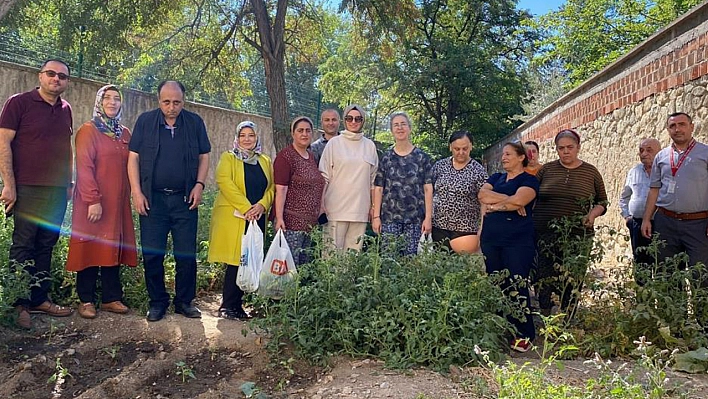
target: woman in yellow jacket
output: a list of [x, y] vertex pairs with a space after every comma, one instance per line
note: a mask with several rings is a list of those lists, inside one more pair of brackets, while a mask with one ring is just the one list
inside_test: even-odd
[[244, 121], [237, 126], [233, 150], [223, 153], [217, 166], [215, 178], [219, 191], [213, 207], [208, 258], [209, 262], [221, 262], [227, 264], [223, 289], [223, 297], [219, 312], [220, 317], [228, 319], [242, 319], [250, 317], [242, 307], [243, 291], [235, 284], [241, 255], [241, 241], [247, 226], [246, 221], [255, 220], [264, 232], [267, 215], [274, 198], [273, 173], [271, 159], [262, 152], [260, 140], [256, 133], [256, 125], [250, 121]]

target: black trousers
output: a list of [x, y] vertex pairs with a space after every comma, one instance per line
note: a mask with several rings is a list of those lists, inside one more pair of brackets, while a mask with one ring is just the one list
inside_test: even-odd
[[236, 283], [236, 281], [238, 270], [238, 266], [230, 265], [226, 265], [225, 277], [223, 285], [221, 309], [242, 309], [242, 300], [244, 293]]
[[175, 295], [173, 301], [176, 305], [189, 305], [196, 296], [196, 282], [197, 272], [196, 255], [197, 245], [196, 240], [198, 217], [197, 209], [190, 210], [184, 193], [169, 195], [153, 191], [148, 216], [140, 216], [141, 243], [144, 262], [144, 270], [147, 290], [150, 298], [150, 307], [168, 308], [170, 301], [170, 296], [165, 289], [165, 279], [164, 260], [166, 252], [168, 233], [172, 236], [175, 264]]
[[49, 299], [48, 294], [51, 288], [51, 271], [52, 251], [58, 240], [67, 204], [67, 189], [63, 187], [41, 186], [29, 186], [19, 185], [17, 189], [17, 200], [14, 207], [14, 227], [9, 255], [10, 260], [20, 263], [31, 262], [24, 267], [33, 277], [38, 284], [33, 284], [30, 290], [30, 297], [18, 300], [16, 305], [31, 306], [37, 306]]
[[[502, 283], [501, 288], [506, 292], [515, 289], [519, 294], [515, 296], [522, 308], [530, 309], [530, 299], [528, 277], [533, 266], [536, 249], [533, 242], [513, 246], [501, 245], [490, 240], [481, 240], [481, 246], [485, 259], [486, 270], [488, 274], [509, 270], [509, 277]], [[506, 318], [519, 332], [518, 338], [526, 338], [533, 341], [536, 335], [532, 316], [529, 310], [521, 320], [515, 318], [510, 315]]]
[[105, 267], [93, 266], [85, 269], [81, 271], [77, 272], [76, 289], [79, 298], [82, 303], [94, 303], [96, 300], [96, 284], [100, 273], [101, 285], [101, 298], [102, 303], [106, 303], [123, 300], [123, 292], [120, 280], [120, 266]]
[[[643, 249], [641, 251], [640, 248], [648, 247], [651, 243], [651, 239], [648, 239], [642, 235], [641, 228], [643, 219], [637, 218], [633, 218], [626, 222], [630, 235], [630, 240], [634, 262], [634, 274], [635, 280], [638, 284], [643, 285], [645, 276], [642, 274], [648, 274], [647, 268], [652, 266], [656, 263], [654, 257]], [[639, 272], [644, 270], [644, 273]]]

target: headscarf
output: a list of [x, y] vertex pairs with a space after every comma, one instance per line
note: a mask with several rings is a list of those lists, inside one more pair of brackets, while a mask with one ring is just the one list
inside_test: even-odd
[[[233, 144], [233, 152], [236, 157], [246, 163], [253, 165], [257, 164], [258, 160], [258, 156], [262, 153], [262, 147], [260, 139], [257, 133], [255, 123], [248, 121], [244, 121], [238, 124]], [[246, 127], [253, 129], [256, 134], [256, 144], [253, 149], [247, 149], [240, 146], [238, 138], [241, 131]]]
[[[343, 115], [343, 119], [345, 119], [349, 112], [353, 110], [358, 111], [363, 119], [362, 122], [362, 131], [366, 120], [366, 116], [365, 112], [362, 107], [356, 104], [352, 104], [345, 108]], [[360, 141], [363, 137], [363, 131], [357, 132], [352, 132], [346, 129], [340, 132], [344, 137], [350, 140], [356, 141]], [[346, 127], [346, 121], [345, 124]]]
[[122, 113], [122, 105], [115, 117], [111, 118], [106, 115], [102, 105], [103, 98], [106, 92], [110, 90], [118, 92], [122, 100], [122, 95], [116, 86], [112, 85], [107, 85], [100, 88], [97, 93], [93, 113], [93, 117], [92, 122], [100, 132], [117, 139], [121, 137], [123, 130], [123, 126], [119, 123]]

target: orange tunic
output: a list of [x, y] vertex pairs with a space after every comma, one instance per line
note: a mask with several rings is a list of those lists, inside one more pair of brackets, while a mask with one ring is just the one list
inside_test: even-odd
[[[98, 131], [92, 122], [87, 122], [81, 126], [76, 135], [76, 183], [73, 199], [72, 230], [66, 268], [70, 271], [80, 271], [92, 266], [114, 266], [122, 264], [132, 266], [137, 266], [137, 252], [135, 242], [135, 234], [130, 205], [130, 188], [127, 172], [128, 144], [131, 136], [129, 130], [124, 128], [121, 138], [117, 140]], [[87, 219], [89, 205], [99, 203], [102, 207], [102, 215], [99, 221], [92, 223]]]

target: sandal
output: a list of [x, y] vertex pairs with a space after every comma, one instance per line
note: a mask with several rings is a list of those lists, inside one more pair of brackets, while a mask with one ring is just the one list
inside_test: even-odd
[[55, 317], [65, 317], [71, 315], [74, 311], [70, 308], [61, 306], [51, 302], [48, 300], [37, 306], [29, 308], [29, 313], [38, 314], [46, 314]]

